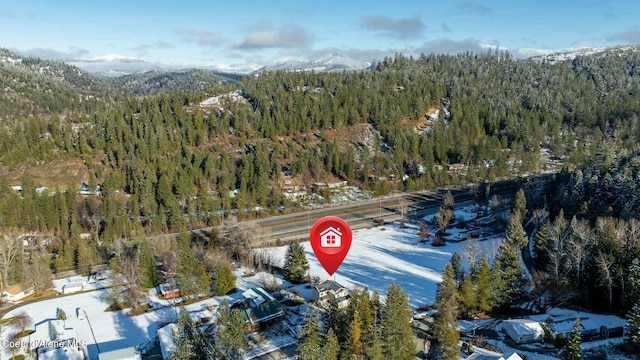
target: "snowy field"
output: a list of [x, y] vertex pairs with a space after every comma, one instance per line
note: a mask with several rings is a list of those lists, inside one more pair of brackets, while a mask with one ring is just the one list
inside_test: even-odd
[[[484, 232], [490, 217], [476, 217], [480, 210], [473, 205], [464, 209], [456, 211], [457, 224], [464, 223], [464, 227], [455, 225], [448, 229], [445, 238], [449, 240], [444, 247], [433, 247], [429, 238], [425, 243], [420, 242], [417, 224], [409, 224], [402, 230], [397, 223], [380, 227], [354, 231], [351, 249], [345, 260], [334, 276], [329, 276], [318, 262], [308, 242], [303, 243], [310, 266], [310, 275], [322, 279], [333, 279], [348, 287], [376, 290], [383, 296], [392, 282], [401, 286], [408, 295], [412, 308], [435, 302], [436, 289], [441, 280], [441, 273], [453, 254], [457, 252], [461, 254], [469, 242], [460, 240], [476, 236], [479, 250], [487, 253], [492, 258], [504, 235], [489, 235], [490, 231]], [[56, 319], [58, 309], [63, 309], [68, 318], [65, 322], [65, 326], [73, 329], [79, 342], [85, 345], [90, 359], [98, 359], [98, 353], [144, 344], [156, 336], [157, 329], [176, 320], [177, 311], [168, 300], [159, 299], [154, 290], [150, 291], [149, 301], [154, 310], [137, 316], [129, 316], [126, 311], [107, 312], [106, 290], [102, 288], [109, 285], [105, 273], [99, 280], [80, 276], [56, 280], [54, 284], [57, 291], [61, 293], [66, 285], [82, 284], [84, 292], [25, 305], [6, 314], [5, 319], [24, 311], [34, 320], [35, 333], [24, 341], [34, 343], [49, 339], [48, 321]], [[280, 278], [267, 273], [248, 273], [243, 269], [236, 269], [236, 287], [242, 290], [257, 286], [264, 287], [279, 286], [309, 299], [311, 290], [305, 284], [293, 286]], [[205, 316], [213, 320], [217, 317], [216, 310], [223, 301], [231, 303], [243, 296], [241, 291], [227, 296], [211, 298], [185, 307], [194, 320]], [[291, 344], [297, 341], [280, 328], [277, 333], [269, 332], [254, 340], [256, 346], [249, 355], [257, 356]], [[624, 320], [614, 316], [599, 315], [554, 309], [547, 315], [590, 318], [600, 324], [611, 326], [624, 324]], [[259, 250], [268, 253], [278, 266], [282, 266], [286, 250], [284, 246]], [[583, 349], [606, 348], [621, 341], [620, 339], [607, 339], [583, 344]], [[526, 355], [531, 359], [555, 359], [551, 356], [519, 349], [518, 353]], [[503, 341], [491, 340], [507, 354], [514, 350], [506, 346]], [[16, 330], [6, 325], [2, 333], [2, 339], [6, 339]], [[491, 320], [479, 320], [476, 325], [483, 327], [483, 322], [499, 331], [497, 323], [490, 324]], [[468, 321], [459, 321], [460, 329], [470, 329], [475, 325]], [[7, 348], [1, 348], [0, 355], [4, 358], [11, 357]], [[88, 315], [82, 320], [78, 315], [82, 309]], [[431, 235], [436, 231], [432, 223], [429, 228]], [[432, 215], [425, 218], [428, 223], [434, 221]], [[615, 354], [608, 359], [620, 359]]]
[[[457, 252], [461, 254], [461, 248], [466, 242], [448, 242], [444, 247], [434, 247], [429, 242], [421, 244], [416, 224], [407, 224], [406, 228], [400, 229], [397, 223], [386, 226], [353, 231], [353, 239], [349, 253], [340, 267], [333, 276], [329, 276], [317, 260], [309, 242], [303, 243], [310, 266], [310, 274], [321, 279], [332, 279], [350, 288], [365, 288], [372, 291], [376, 290], [383, 296], [392, 282], [401, 286], [408, 295], [412, 308], [434, 303], [437, 286], [441, 281], [441, 273], [453, 254]], [[478, 243], [483, 251], [493, 255], [502, 238], [494, 236], [487, 238], [480, 238]], [[287, 246], [274, 248], [264, 249], [274, 261], [274, 265], [283, 266]], [[471, 208], [467, 211], [460, 210], [456, 211], [456, 219], [463, 221], [473, 219], [476, 215]], [[453, 228], [447, 231], [449, 239], [461, 239], [467, 230]], [[436, 229], [430, 229], [432, 234]], [[431, 216], [424, 219], [430, 220]]]
[[[128, 316], [128, 310], [118, 311], [104, 311], [109, 306], [105, 298], [108, 292], [97, 283], [89, 283], [86, 277], [74, 277], [55, 281], [56, 290], [61, 291], [63, 286], [70, 283], [83, 283], [85, 292], [51, 299], [22, 306], [6, 314], [3, 318], [10, 318], [23, 311], [33, 319], [35, 332], [23, 342], [35, 344], [49, 339], [48, 320], [55, 320], [59, 309], [63, 310], [67, 316], [65, 326], [74, 330], [78, 343], [85, 345], [90, 359], [98, 359], [98, 353], [143, 344], [156, 336], [157, 329], [175, 320], [180, 307], [174, 309], [169, 301], [158, 298], [154, 290], [150, 290], [150, 302], [155, 310], [135, 316]], [[230, 303], [242, 298], [242, 291], [227, 296], [211, 298], [185, 306], [186, 311], [195, 319], [204, 316], [215, 319], [217, 314], [206, 309], [216, 308], [225, 301]], [[263, 282], [272, 280], [270, 274], [259, 274], [249, 277], [244, 277], [238, 272], [237, 287], [243, 289], [258, 286]], [[12, 327], [4, 326], [1, 339], [6, 339], [16, 330]], [[1, 358], [11, 358], [8, 349], [1, 347]], [[268, 340], [263, 346], [263, 350], [277, 347], [277, 344], [270, 344]], [[84, 310], [87, 316], [84, 320], [78, 317], [80, 309]], [[274, 341], [289, 341], [292, 339], [274, 339]]]

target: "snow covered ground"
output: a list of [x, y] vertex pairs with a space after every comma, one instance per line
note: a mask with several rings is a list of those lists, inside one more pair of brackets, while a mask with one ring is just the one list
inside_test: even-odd
[[[11, 311], [2, 318], [10, 318], [23, 311], [33, 319], [35, 331], [30, 337], [24, 339], [24, 343], [36, 344], [49, 339], [48, 320], [55, 320], [59, 309], [63, 309], [67, 317], [65, 327], [73, 329], [78, 343], [85, 346], [90, 359], [98, 359], [98, 353], [143, 344], [156, 336], [157, 329], [175, 320], [179, 310], [172, 307], [170, 302], [157, 297], [154, 290], [150, 290], [150, 302], [155, 310], [135, 316], [128, 316], [128, 310], [118, 311], [105, 311], [108, 306], [106, 299], [107, 290], [100, 288], [99, 282], [89, 283], [88, 277], [74, 277], [56, 280], [54, 284], [57, 291], [61, 292], [65, 284], [83, 283], [85, 292], [66, 296], [62, 296], [39, 302], [28, 304]], [[195, 319], [205, 316], [215, 319], [218, 314], [207, 309], [216, 309], [226, 300], [229, 304], [243, 297], [241, 291], [230, 295], [212, 298], [185, 306], [186, 311]], [[259, 274], [244, 277], [240, 270], [237, 274], [237, 287], [243, 289], [261, 285], [265, 281], [282, 282], [268, 274]], [[263, 343], [261, 350], [275, 349], [279, 345], [286, 342], [290, 343], [293, 339], [284, 336], [273, 340], [273, 344], [268, 340]], [[16, 330], [11, 327], [4, 326], [1, 339], [6, 340]], [[9, 358], [11, 355], [6, 347], [0, 347], [1, 358]], [[78, 315], [82, 309], [86, 314], [86, 318], [82, 319]]]
[[[479, 231], [475, 229], [486, 227], [489, 217], [476, 217], [482, 210], [473, 205], [456, 211], [456, 223], [446, 232], [448, 241], [444, 247], [433, 247], [430, 241], [420, 242], [417, 224], [409, 224], [402, 230], [397, 223], [380, 227], [354, 231], [351, 249], [342, 265], [334, 276], [330, 277], [318, 262], [308, 242], [303, 243], [310, 266], [310, 275], [325, 279], [331, 278], [348, 287], [376, 290], [383, 296], [393, 281], [401, 286], [408, 295], [412, 308], [435, 302], [436, 287], [441, 280], [442, 270], [455, 252], [461, 253], [468, 242], [463, 240], [469, 237], [476, 237], [479, 248], [491, 257], [502, 240], [502, 234], [493, 235], [490, 231]], [[128, 316], [126, 311], [107, 312], [106, 290], [102, 288], [108, 285], [107, 273], [98, 278], [74, 277], [56, 280], [54, 284], [57, 291], [61, 293], [66, 285], [82, 283], [84, 292], [67, 296], [62, 296], [20, 307], [6, 314], [5, 319], [23, 311], [30, 315], [34, 321], [36, 331], [26, 341], [33, 343], [49, 339], [48, 321], [55, 319], [59, 308], [64, 310], [68, 317], [64, 325], [74, 329], [78, 342], [84, 344], [91, 359], [97, 359], [98, 353], [143, 344], [156, 336], [157, 329], [175, 320], [178, 312], [169, 301], [158, 298], [152, 290], [149, 301], [155, 310], [136, 316]], [[246, 289], [256, 286], [272, 288], [280, 286], [308, 300], [311, 296], [310, 287], [305, 284], [293, 286], [279, 277], [265, 273], [251, 273], [239, 268], [236, 272], [236, 288]], [[242, 291], [227, 296], [211, 298], [184, 307], [195, 320], [204, 317], [215, 319], [217, 315], [215, 311], [224, 300], [230, 303], [242, 297]], [[296, 342], [281, 328], [278, 333], [266, 333], [256, 342], [257, 346], [250, 355], [262, 354]], [[609, 326], [623, 324], [624, 320], [617, 317], [553, 309], [550, 314], [557, 316], [589, 318], [598, 323]], [[503, 341], [493, 340], [496, 346], [507, 353], [517, 351], [531, 359], [554, 359], [553, 356], [509, 348]], [[582, 344], [584, 349], [608, 348], [622, 340], [609, 339]], [[286, 247], [261, 249], [269, 254], [282, 266]], [[5, 325], [1, 337], [6, 340], [16, 330]], [[460, 321], [460, 328], [473, 328], [473, 322]], [[0, 352], [3, 358], [10, 358], [9, 350], [3, 347]], [[477, 325], [481, 326], [494, 320], [478, 320]], [[87, 313], [83, 320], [78, 316], [80, 309]], [[425, 217], [426, 222], [433, 221], [433, 215]], [[431, 234], [435, 232], [433, 223], [430, 227]], [[490, 326], [500, 326], [496, 323]]]
[[[411, 306], [415, 308], [435, 302], [436, 287], [441, 281], [441, 273], [455, 251], [460, 253], [464, 242], [448, 242], [444, 247], [434, 247], [429, 242], [421, 244], [416, 224], [409, 224], [402, 230], [396, 223], [381, 227], [353, 231], [352, 243], [349, 253], [334, 276], [330, 276], [322, 267], [314, 254], [309, 242], [303, 243], [310, 266], [310, 273], [312, 277], [316, 276], [322, 279], [332, 279], [350, 288], [364, 288], [376, 290], [383, 296], [392, 282], [401, 286], [408, 295]], [[481, 238], [478, 243], [483, 250], [491, 255], [501, 241], [501, 237], [492, 236], [488, 238]], [[270, 254], [276, 266], [283, 266], [287, 246], [261, 250]], [[471, 209], [461, 210], [456, 211], [456, 219], [467, 221], [477, 216]], [[447, 231], [451, 239], [463, 239], [464, 229], [453, 228]]]

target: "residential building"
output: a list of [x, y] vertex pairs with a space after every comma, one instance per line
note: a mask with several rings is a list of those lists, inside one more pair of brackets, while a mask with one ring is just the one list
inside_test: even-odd
[[542, 342], [544, 337], [544, 331], [541, 325], [538, 321], [527, 319], [510, 319], [502, 322], [502, 330], [517, 344], [533, 343]]
[[176, 323], [171, 323], [162, 327], [157, 330], [157, 334], [161, 351], [162, 359], [169, 359], [172, 353], [176, 351], [174, 335], [178, 330]]
[[263, 328], [268, 325], [279, 321], [283, 319], [285, 314], [279, 302], [265, 291], [264, 289], [257, 287], [253, 287], [243, 293], [243, 299], [240, 304], [238, 303], [234, 304], [234, 307], [238, 307], [242, 310], [249, 329], [252, 331], [256, 331]]
[[34, 290], [32, 286], [28, 288], [24, 283], [19, 283], [5, 289], [2, 293], [2, 299], [11, 302], [15, 302], [19, 301], [32, 294], [33, 294]]
[[321, 306], [326, 306], [331, 303], [335, 303], [340, 308], [346, 307], [348, 305], [351, 294], [349, 290], [335, 281], [330, 280], [326, 280], [318, 285], [313, 287], [312, 292], [312, 300], [319, 304]]

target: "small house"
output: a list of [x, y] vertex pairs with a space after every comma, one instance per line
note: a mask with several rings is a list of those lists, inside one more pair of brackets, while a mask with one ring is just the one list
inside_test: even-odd
[[62, 289], [62, 293], [65, 294], [70, 294], [79, 292], [83, 291], [83, 284], [79, 282], [77, 283], [73, 283], [65, 284]]
[[164, 298], [165, 299], [171, 299], [179, 297], [180, 295], [179, 289], [177, 284], [175, 280], [169, 280], [159, 285], [159, 289], [161, 294]]
[[517, 344], [521, 344], [542, 342], [544, 337], [544, 330], [539, 322], [527, 319], [510, 319], [502, 322], [503, 331]]
[[7, 301], [11, 302], [15, 302], [19, 301], [32, 294], [33, 294], [34, 290], [32, 286], [28, 287], [21, 283], [19, 283], [10, 287], [9, 287], [2, 292], [2, 298]]
[[350, 291], [343, 286], [336, 282], [331, 280], [327, 280], [312, 288], [312, 300], [322, 306], [326, 306], [333, 303], [340, 308], [346, 307], [348, 305], [351, 295]]

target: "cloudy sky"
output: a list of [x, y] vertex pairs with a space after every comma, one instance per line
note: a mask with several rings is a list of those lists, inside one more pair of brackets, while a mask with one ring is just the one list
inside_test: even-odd
[[362, 60], [372, 60], [398, 52], [409, 54], [432, 53], [456, 53], [462, 51], [483, 51], [486, 46], [508, 48], [516, 57], [546, 50], [631, 44], [640, 44], [640, 1], [634, 0], [514, 0], [418, 0], [414, 1], [362, 0], [217, 1], [115, 0], [104, 1], [42, 0], [3, 0], [0, 4], [0, 46], [22, 53], [57, 59], [90, 59], [112, 54], [142, 59], [151, 62], [180, 66], [222, 65], [231, 68], [249, 68], [295, 58], [308, 58], [339, 50]]

